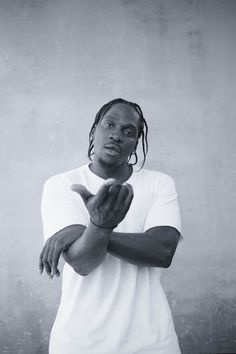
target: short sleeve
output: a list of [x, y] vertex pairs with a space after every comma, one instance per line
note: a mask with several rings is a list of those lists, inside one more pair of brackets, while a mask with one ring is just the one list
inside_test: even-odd
[[181, 222], [180, 213], [176, 190], [174, 180], [169, 176], [165, 174], [162, 174], [159, 182], [154, 193], [153, 200], [149, 210], [146, 217], [145, 222], [144, 230], [146, 231], [151, 228], [157, 226], [170, 226], [176, 228], [181, 234]]
[[88, 217], [86, 208], [82, 205], [82, 201], [80, 197], [70, 190], [70, 183], [57, 176], [52, 176], [44, 185], [42, 198], [41, 205], [41, 213], [42, 217], [44, 238], [45, 240], [50, 237], [57, 232], [67, 226], [74, 224], [78, 224], [87, 225], [88, 221]]

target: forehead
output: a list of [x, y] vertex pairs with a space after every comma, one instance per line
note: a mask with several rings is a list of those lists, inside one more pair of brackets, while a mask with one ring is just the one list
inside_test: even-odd
[[138, 112], [132, 107], [126, 104], [120, 103], [116, 103], [118, 104], [113, 105], [105, 114], [102, 119], [109, 117], [110, 118], [122, 121], [123, 122], [129, 124], [129, 123], [136, 126], [137, 127], [139, 127], [140, 122], [140, 118]]

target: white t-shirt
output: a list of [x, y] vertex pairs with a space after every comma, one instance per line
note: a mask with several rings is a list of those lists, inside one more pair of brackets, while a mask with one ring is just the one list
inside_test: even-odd
[[[94, 270], [86, 276], [82, 276], [76, 273], [71, 266], [66, 263], [63, 270], [62, 291], [60, 304], [51, 334], [49, 354], [179, 354], [180, 350], [167, 300], [160, 282], [161, 268], [136, 266], [107, 253], [102, 263]], [[132, 185], [134, 192], [134, 197], [127, 215], [114, 231], [120, 232], [137, 233], [143, 232], [155, 226], [166, 225], [174, 227], [181, 232], [181, 223], [176, 191], [173, 179], [167, 175], [160, 172], [143, 169], [138, 172], [133, 172], [127, 183]], [[72, 224], [79, 224], [88, 225], [89, 215], [80, 195], [70, 190], [72, 184], [82, 184], [95, 195], [105, 180], [91, 172], [88, 164], [81, 167], [52, 177], [45, 183], [42, 201], [42, 215], [45, 240], [61, 229]]]

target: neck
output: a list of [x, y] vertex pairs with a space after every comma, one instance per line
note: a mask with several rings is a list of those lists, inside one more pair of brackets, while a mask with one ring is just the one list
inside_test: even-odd
[[133, 170], [132, 166], [127, 164], [126, 162], [123, 166], [121, 165], [115, 166], [106, 164], [102, 161], [99, 161], [93, 160], [89, 166], [90, 170], [97, 175], [103, 179], [114, 178], [120, 181], [120, 183], [124, 183], [131, 175], [133, 171]]

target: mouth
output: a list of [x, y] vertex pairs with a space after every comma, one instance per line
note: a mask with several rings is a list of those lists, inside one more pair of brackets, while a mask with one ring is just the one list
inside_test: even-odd
[[113, 144], [108, 144], [104, 146], [106, 150], [108, 150], [110, 152], [119, 154], [121, 153], [121, 149], [120, 146]]

